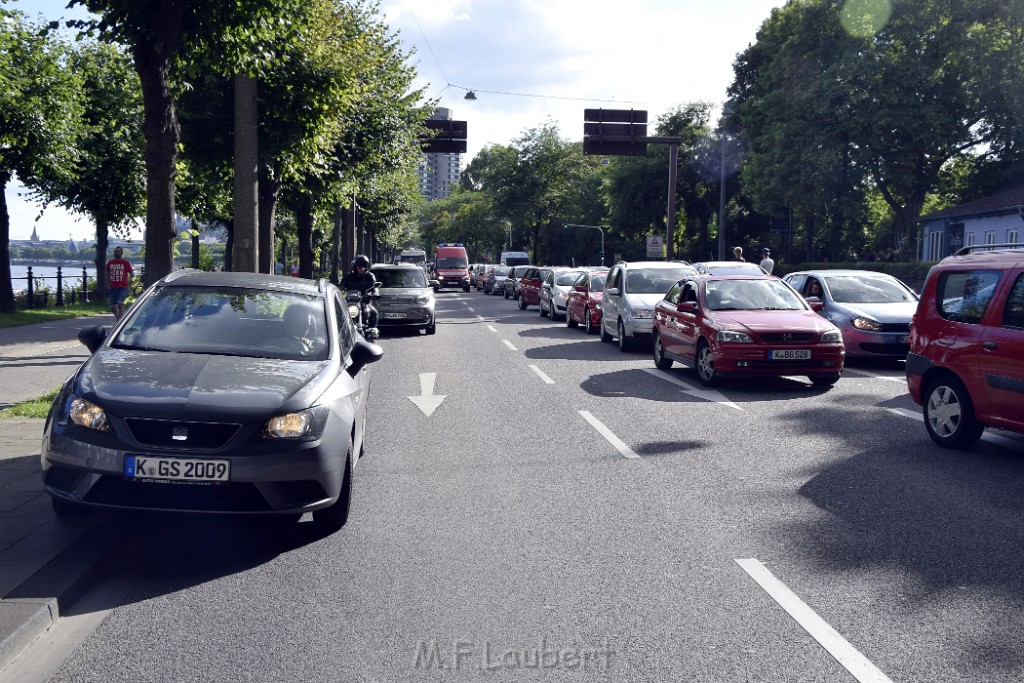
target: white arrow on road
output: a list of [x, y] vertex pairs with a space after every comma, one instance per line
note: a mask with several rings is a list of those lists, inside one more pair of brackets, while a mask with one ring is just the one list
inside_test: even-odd
[[439, 406], [448, 395], [434, 395], [433, 391], [436, 378], [436, 373], [419, 373], [421, 394], [420, 396], [407, 396], [428, 418]]

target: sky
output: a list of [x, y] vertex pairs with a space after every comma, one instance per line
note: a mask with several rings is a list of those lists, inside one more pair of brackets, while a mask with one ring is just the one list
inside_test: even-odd
[[[381, 0], [383, 18], [402, 43], [418, 73], [416, 87], [422, 87], [427, 97], [450, 109], [454, 119], [467, 121], [469, 141], [464, 166], [487, 144], [510, 144], [531, 129], [553, 122], [566, 140], [582, 140], [584, 108], [647, 110], [649, 121], [678, 106], [703, 100], [721, 106], [732, 78], [732, 66], [736, 56], [755, 40], [757, 29], [784, 0], [467, 0]], [[28, 239], [35, 225], [41, 239], [93, 238], [93, 223], [56, 207], [47, 208], [36, 222], [41, 206], [21, 196], [25, 189], [12, 184], [5, 191], [11, 215], [11, 240]], [[86, 16], [83, 9], [65, 10], [68, 0], [9, 0], [6, 6], [49, 19]], [[464, 100], [467, 90], [475, 91], [476, 101]]]

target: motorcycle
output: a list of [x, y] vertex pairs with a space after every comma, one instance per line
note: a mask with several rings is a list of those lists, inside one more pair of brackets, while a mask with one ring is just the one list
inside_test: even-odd
[[345, 295], [350, 315], [354, 322], [358, 332], [368, 341], [376, 341], [379, 337], [379, 329], [369, 326], [370, 311], [372, 307], [372, 301], [379, 298], [379, 292], [380, 282], [375, 282], [373, 286], [364, 293], [358, 290], [347, 290]]

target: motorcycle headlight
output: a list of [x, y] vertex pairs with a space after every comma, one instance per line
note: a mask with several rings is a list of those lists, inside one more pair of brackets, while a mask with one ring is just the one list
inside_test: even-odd
[[71, 423], [80, 426], [104, 432], [110, 432], [111, 428], [104, 410], [92, 403], [82, 398], [76, 397], [70, 403], [68, 409], [68, 417]]
[[835, 329], [824, 332], [821, 338], [821, 342], [826, 343], [833, 343], [842, 341], [842, 335], [840, 331]]
[[742, 332], [730, 330], [720, 330], [717, 334], [717, 338], [719, 342], [728, 343], [753, 343], [753, 339], [747, 334]]
[[269, 420], [262, 437], [268, 439], [312, 440], [320, 438], [324, 430], [330, 410], [325, 406], [315, 406], [305, 410], [274, 417]]
[[358, 305], [349, 305], [348, 310], [350, 316], [353, 320], [358, 319], [360, 311]]
[[851, 323], [853, 327], [859, 330], [877, 332], [883, 329], [881, 324], [872, 319], [860, 316], [851, 318]]

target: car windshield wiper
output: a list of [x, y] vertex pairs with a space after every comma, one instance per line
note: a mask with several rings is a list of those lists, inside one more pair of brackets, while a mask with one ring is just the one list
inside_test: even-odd
[[137, 350], [142, 351], [165, 352], [171, 352], [169, 349], [122, 343], [123, 342], [115, 342], [111, 344], [111, 348], [115, 348], [121, 350]]

